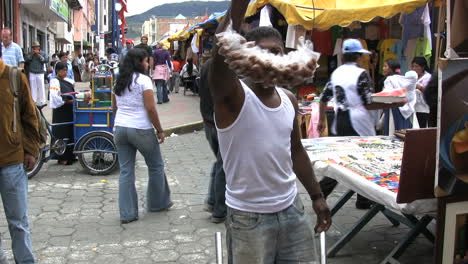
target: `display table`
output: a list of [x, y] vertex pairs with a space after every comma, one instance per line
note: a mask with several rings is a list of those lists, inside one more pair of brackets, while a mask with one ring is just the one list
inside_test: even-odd
[[382, 263], [396, 263], [396, 258], [401, 255], [407, 246], [418, 235], [422, 233], [432, 242], [435, 238], [426, 228], [427, 224], [431, 221], [436, 214], [437, 206], [435, 199], [418, 200], [405, 204], [400, 204], [396, 202], [399, 186], [399, 178], [404, 142], [394, 137], [325, 137], [313, 139], [304, 139], [302, 143], [310, 158], [315, 174], [319, 177], [327, 176], [336, 180], [350, 190], [344, 195], [339, 200], [332, 210], [332, 216], [349, 200], [354, 193], [358, 193], [377, 203], [336, 243], [327, 253], [331, 258], [364, 227], [377, 213], [381, 212], [395, 225], [402, 223], [412, 228], [406, 237], [402, 240]]

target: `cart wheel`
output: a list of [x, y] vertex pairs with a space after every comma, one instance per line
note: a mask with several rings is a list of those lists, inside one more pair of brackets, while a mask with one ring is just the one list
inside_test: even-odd
[[118, 160], [115, 143], [113, 141], [113, 137], [107, 133], [103, 132], [95, 132], [85, 136], [78, 147], [78, 151], [87, 151], [84, 153], [78, 153], [78, 157], [79, 161], [82, 166], [89, 174], [94, 175], [106, 175], [112, 172], [116, 168], [118, 164]]
[[33, 168], [30, 170], [25, 169], [28, 179], [30, 179], [32, 178], [39, 172], [43, 165], [44, 161], [45, 151], [44, 151], [41, 149], [37, 158], [36, 159], [36, 163], [35, 163]]

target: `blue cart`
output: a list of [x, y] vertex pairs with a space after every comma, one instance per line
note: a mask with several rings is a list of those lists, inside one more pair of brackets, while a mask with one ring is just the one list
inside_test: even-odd
[[98, 175], [108, 174], [114, 170], [118, 164], [117, 150], [113, 138], [113, 128], [114, 120], [112, 108], [112, 89], [114, 81], [112, 72], [109, 65], [100, 65], [91, 82], [91, 90], [87, 98], [77, 96], [74, 109], [74, 135], [75, 143], [74, 152], [77, 156], [79, 161], [82, 166], [89, 174]]

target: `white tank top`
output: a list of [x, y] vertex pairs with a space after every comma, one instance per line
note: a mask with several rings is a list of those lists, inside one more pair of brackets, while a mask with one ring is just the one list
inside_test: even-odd
[[245, 94], [245, 100], [238, 117], [228, 128], [218, 129], [218, 137], [226, 178], [226, 204], [230, 207], [242, 211], [262, 213], [273, 213], [278, 212], [290, 206], [293, 202], [297, 194], [296, 180], [291, 157], [291, 136], [295, 114], [295, 110], [290, 99], [282, 89], [276, 88], [277, 93], [281, 96], [281, 104], [276, 108], [270, 108], [264, 105], [249, 87], [241, 81]]

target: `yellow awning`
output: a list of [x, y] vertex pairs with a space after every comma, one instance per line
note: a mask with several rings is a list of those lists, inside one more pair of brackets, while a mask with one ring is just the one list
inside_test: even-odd
[[176, 41], [183, 40], [187, 39], [190, 35], [189, 31], [188, 33], [186, 28], [182, 30], [177, 32], [167, 38], [168, 41]]
[[[247, 11], [247, 16], [251, 16], [258, 12], [261, 7], [267, 4], [274, 6], [285, 18], [290, 25], [301, 25], [308, 29], [316, 28], [325, 30], [335, 25], [343, 26], [344, 27], [350, 25], [353, 21], [368, 22], [377, 17], [389, 18], [401, 12], [410, 13], [427, 2], [427, 0], [258, 0], [250, 4]], [[312, 7], [323, 9], [314, 11]]]

